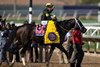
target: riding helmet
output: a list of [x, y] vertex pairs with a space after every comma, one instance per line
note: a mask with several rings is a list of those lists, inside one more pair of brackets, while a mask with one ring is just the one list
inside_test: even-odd
[[51, 3], [46, 3], [46, 7], [48, 8], [52, 8], [54, 5]]

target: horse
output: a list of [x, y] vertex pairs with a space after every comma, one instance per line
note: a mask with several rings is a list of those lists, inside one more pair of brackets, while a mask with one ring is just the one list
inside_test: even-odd
[[[32, 24], [29, 24], [22, 26], [19, 28], [18, 29], [16, 32], [16, 35], [14, 39], [13, 40], [12, 44], [11, 45], [11, 49], [13, 53], [18, 52], [16, 51], [20, 51], [18, 50], [22, 48], [21, 52], [22, 60], [23, 65], [27, 65], [25, 63], [24, 55], [27, 48], [30, 47], [30, 46], [32, 42], [32, 40], [33, 40], [39, 43], [40, 44], [44, 44], [44, 39], [40, 37], [35, 36], [35, 26]], [[46, 44], [51, 46], [49, 54], [48, 53], [47, 64], [46, 64], [48, 67], [50, 60], [50, 59], [52, 55], [55, 48], [55, 47], [59, 48], [62, 52], [64, 52], [67, 58], [69, 58], [67, 51], [66, 51], [62, 45], [62, 44], [64, 41], [65, 34], [71, 29], [74, 28], [75, 25], [77, 24], [79, 26], [82, 33], [85, 33], [86, 31], [87, 30], [78, 18], [72, 18], [70, 19], [61, 21], [55, 22], [55, 25], [58, 32], [60, 36], [60, 43], [54, 44], [55, 43], [51, 44]]]
[[[25, 26], [26, 25], [28, 24], [24, 24], [24, 25], [19, 26], [15, 26], [13, 27], [11, 32], [7, 33], [8, 35], [8, 37], [5, 45], [4, 48], [3, 52], [4, 56], [4, 60], [8, 62], [6, 63], [9, 64], [9, 61], [7, 57], [6, 58], [7, 54], [6, 56], [6, 51], [8, 51], [10, 53], [14, 54], [19, 53], [19, 49], [15, 51], [13, 51], [13, 48], [17, 48], [15, 47], [17, 46], [13, 47], [12, 44], [16, 44], [14, 43], [19, 44], [20, 43], [21, 45], [20, 40], [18, 43], [16, 39], [17, 39], [16, 36], [17, 38], [16, 33], [19, 34], [17, 30], [19, 30], [19, 28], [21, 28]], [[16, 59], [18, 60], [17, 56]], [[33, 25], [35, 24], [31, 24]], [[13, 60], [12, 62], [14, 62]], [[28, 26], [29, 26], [30, 25], [28, 25]], [[35, 26], [33, 26], [33, 27], [34, 27]], [[18, 40], [19, 40], [19, 39], [18, 38]], [[15, 41], [16, 41], [16, 42], [15, 43]]]
[[[59, 45], [55, 44], [56, 45], [51, 45], [51, 47], [48, 58], [48, 61], [46, 65], [48, 66], [50, 61], [50, 59], [52, 55], [55, 48], [55, 47], [59, 48], [62, 52], [64, 52], [68, 60], [69, 63], [69, 58], [70, 60], [68, 53], [67, 52], [62, 45], [64, 41], [65, 35], [68, 31], [76, 26], [78, 26], [79, 27], [81, 32], [83, 33], [87, 32], [85, 31], [87, 30], [78, 18], [79, 17], [67, 20], [61, 21], [59, 22], [61, 23], [57, 23], [57, 26], [56, 26], [58, 30], [60, 37], [60, 44]], [[65, 22], [65, 23], [64, 24], [64, 22]]]

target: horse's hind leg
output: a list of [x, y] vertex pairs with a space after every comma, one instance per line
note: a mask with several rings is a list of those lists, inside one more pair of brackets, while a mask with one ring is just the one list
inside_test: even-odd
[[26, 47], [22, 47], [24, 48], [21, 50], [21, 56], [22, 62], [24, 66], [26, 65], [24, 55], [25, 57], [25, 53], [27, 48]]
[[55, 45], [51, 45], [50, 51], [48, 55], [47, 64], [45, 65], [49, 66], [49, 63], [54, 50], [55, 49]]
[[30, 59], [31, 62], [33, 62], [33, 47], [30, 47], [29, 49], [30, 55], [29, 59]]
[[4, 48], [3, 51], [3, 57], [2, 57], [4, 62], [5, 60], [9, 66], [9, 64], [10, 64], [6, 54], [6, 50]]

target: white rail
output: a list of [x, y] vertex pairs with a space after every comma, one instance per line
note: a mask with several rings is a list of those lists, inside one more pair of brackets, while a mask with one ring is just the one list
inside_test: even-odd
[[93, 36], [100, 36], [100, 27], [87, 26], [86, 25], [87, 30], [85, 34], [84, 32], [84, 35]]

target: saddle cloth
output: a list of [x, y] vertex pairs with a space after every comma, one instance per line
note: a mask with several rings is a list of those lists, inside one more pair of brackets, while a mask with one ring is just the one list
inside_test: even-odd
[[50, 20], [49, 20], [47, 24], [47, 25], [44, 37], [44, 43], [46, 44], [59, 43], [60, 43], [60, 38], [59, 34], [56, 29], [56, 27], [54, 23], [54, 21]]
[[38, 24], [37, 26], [36, 24], [35, 35], [38, 36], [44, 36], [45, 28], [45, 26], [40, 24]]

